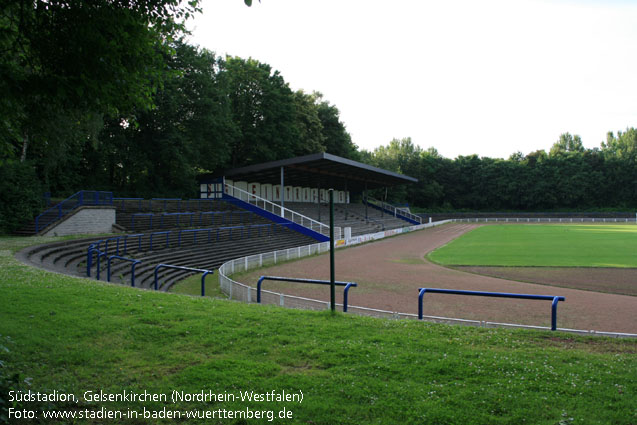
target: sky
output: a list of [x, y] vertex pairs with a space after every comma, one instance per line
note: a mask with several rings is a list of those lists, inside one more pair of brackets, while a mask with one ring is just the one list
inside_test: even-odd
[[548, 150], [563, 132], [580, 135], [586, 148], [599, 147], [609, 131], [618, 132], [637, 125], [637, 0], [436, 0], [262, 0], [247, 8], [242, 0], [202, 0], [203, 13], [189, 23], [190, 43], [223, 55], [256, 59], [278, 70], [293, 90], [317, 91], [339, 109], [342, 121], [358, 147], [370, 151], [395, 139], [410, 137], [413, 143], [425, 149], [433, 147], [446, 158], [475, 154], [495, 158], [507, 158], [514, 152], [530, 153], [539, 149]]

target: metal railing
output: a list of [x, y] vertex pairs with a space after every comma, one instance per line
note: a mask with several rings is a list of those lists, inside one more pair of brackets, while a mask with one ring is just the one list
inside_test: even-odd
[[43, 212], [35, 218], [35, 233], [37, 234], [48, 226], [64, 217], [77, 208], [81, 206], [88, 205], [92, 206], [97, 205], [113, 205], [113, 199], [112, 192], [92, 191], [88, 191], [82, 190], [74, 194], [52, 207]]
[[201, 296], [205, 296], [205, 279], [208, 274], [212, 274], [214, 271], [209, 270], [180, 266], [166, 264], [161, 264], [157, 265], [154, 269], [154, 289], [158, 291], [158, 270], [161, 268], [168, 268], [187, 271], [198, 272], [203, 273], [201, 280]]
[[[326, 285], [330, 285], [332, 281], [326, 280], [322, 280], [302, 278], [279, 277], [275, 276], [261, 276], [257, 283], [257, 303], [261, 303], [261, 288], [264, 280], [277, 281], [290, 282], [314, 284]], [[353, 282], [336, 281], [333, 283], [337, 286], [344, 286], [343, 301], [343, 312], [347, 312], [348, 300], [348, 293], [351, 287], [357, 287], [357, 283]]]
[[[137, 260], [124, 257], [120, 257], [120, 247], [122, 255], [126, 255], [129, 249], [128, 238], [137, 238], [137, 252], [142, 252], [142, 239], [146, 238], [146, 246], [148, 251], [152, 251], [154, 241], [157, 246], [156, 237], [165, 236], [165, 240], [159, 242], [165, 249], [171, 246], [182, 247], [182, 234], [193, 233], [192, 244], [197, 245], [197, 234], [207, 232], [207, 241], [209, 244], [212, 240], [212, 233], [215, 232], [215, 242], [220, 241], [221, 231], [227, 231], [228, 240], [233, 240], [233, 234], [240, 239], [245, 237], [251, 238], [253, 230], [259, 238], [264, 231], [269, 236], [276, 234], [278, 229], [287, 228], [289, 224], [268, 223], [255, 225], [208, 228], [198, 229], [186, 229], [126, 235], [100, 240], [90, 244], [87, 249], [86, 270], [87, 277], [91, 277], [91, 270], [93, 266], [93, 259], [96, 258], [96, 278], [100, 281], [101, 265], [101, 257], [109, 258], [109, 251], [113, 251], [113, 247], [109, 247], [109, 244], [114, 243], [114, 258], [132, 262]], [[107, 268], [108, 275], [110, 280], [110, 259]]]
[[495, 217], [491, 218], [487, 217], [475, 218], [460, 218], [448, 219], [454, 222], [497, 223], [637, 223], [636, 218], [598, 217], [516, 217]]
[[141, 264], [142, 262], [141, 260], [137, 260], [130, 258], [123, 257], [118, 255], [112, 255], [108, 257], [107, 268], [107, 281], [110, 282], [111, 280], [111, 263], [113, 259], [118, 259], [124, 261], [128, 261], [132, 263], [131, 268], [131, 287], [135, 287], [135, 268], [137, 264]]
[[[231, 185], [227, 184], [228, 190], [227, 194], [264, 210], [293, 222], [325, 236], [330, 236], [330, 229], [329, 225], [325, 224], [267, 200]], [[341, 227], [335, 227], [335, 239], [341, 239]]]
[[388, 203], [375, 199], [371, 197], [367, 197], [366, 200], [368, 204], [374, 206], [378, 208], [386, 211], [392, 216], [400, 218], [413, 221], [419, 224], [422, 224], [422, 217], [419, 216], [406, 211]]
[[555, 331], [557, 328], [557, 307], [558, 301], [565, 301], [565, 297], [561, 296], [543, 295], [523, 294], [509, 293], [489, 292], [462, 290], [458, 290], [434, 288], [419, 288], [418, 303], [418, 319], [423, 320], [423, 298], [426, 293], [436, 293], [462, 295], [503, 298], [529, 299], [532, 300], [548, 300], [552, 301], [551, 331]]

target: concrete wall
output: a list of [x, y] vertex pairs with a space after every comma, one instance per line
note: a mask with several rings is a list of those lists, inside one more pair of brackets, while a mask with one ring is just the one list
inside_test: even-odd
[[112, 227], [115, 223], [116, 215], [116, 211], [114, 207], [106, 207], [102, 206], [98, 207], [85, 206], [79, 208], [71, 213], [61, 221], [51, 226], [42, 234], [45, 236], [58, 236], [82, 234], [89, 234], [110, 233], [113, 231]]

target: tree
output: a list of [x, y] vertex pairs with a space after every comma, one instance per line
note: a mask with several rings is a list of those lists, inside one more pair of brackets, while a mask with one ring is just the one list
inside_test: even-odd
[[301, 89], [294, 93], [294, 98], [296, 113], [296, 124], [299, 137], [299, 142], [295, 151], [295, 155], [302, 155], [321, 152], [327, 150], [324, 144], [326, 137], [323, 133], [324, 128], [320, 119], [315, 95], [306, 95]]
[[164, 55], [171, 50], [167, 42], [184, 31], [183, 21], [199, 10], [197, 0], [193, 0], [184, 5], [178, 0], [133, 1], [127, 0], [8, 0], [0, 10], [0, 71], [2, 75], [0, 86], [0, 104], [2, 148], [0, 154], [26, 160], [30, 144], [54, 143], [45, 125], [52, 115], [56, 115], [61, 125], [68, 122], [65, 132], [76, 135], [87, 130], [86, 123], [92, 122], [96, 116], [124, 114], [136, 108], [150, 108], [153, 103], [153, 95], [172, 71], [165, 66]]
[[637, 129], [633, 128], [627, 128], [625, 132], [618, 131], [617, 137], [611, 132], [607, 133], [607, 140], [601, 144], [602, 150], [606, 155], [613, 156], [633, 161], [637, 158]]
[[559, 140], [553, 144], [549, 153], [550, 156], [575, 152], [583, 152], [586, 150], [583, 145], [580, 136], [577, 135], [573, 136], [568, 132], [560, 135]]
[[230, 144], [237, 131], [232, 121], [225, 80], [219, 72], [219, 61], [213, 53], [179, 42], [173, 45], [175, 54], [167, 59], [169, 66], [176, 71], [173, 77], [166, 81], [163, 88], [154, 97], [155, 107], [150, 110], [140, 109], [132, 119], [110, 119], [100, 136], [100, 142], [94, 153], [88, 146], [84, 156], [91, 159], [88, 163], [93, 172], [87, 174], [95, 179], [86, 186], [95, 187], [103, 185], [122, 193], [151, 196], [190, 196], [196, 187], [195, 176], [197, 172], [214, 170], [226, 166], [230, 156]]
[[295, 154], [300, 148], [298, 144], [300, 136], [296, 118], [296, 105], [293, 92], [278, 71], [273, 71], [270, 66], [253, 59], [244, 59], [236, 57], [227, 57], [221, 64], [221, 72], [225, 73], [232, 116], [239, 133], [231, 142], [231, 156], [230, 163], [232, 167], [286, 158]]
[[324, 140], [325, 151], [331, 154], [355, 160], [359, 159], [358, 147], [353, 142], [349, 133], [348, 133], [344, 124], [340, 119], [340, 112], [337, 107], [324, 100], [322, 94], [315, 91], [313, 95], [317, 104], [318, 112], [318, 116], [322, 125], [322, 132]]

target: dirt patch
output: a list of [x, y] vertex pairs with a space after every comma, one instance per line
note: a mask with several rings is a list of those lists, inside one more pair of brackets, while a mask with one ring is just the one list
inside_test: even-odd
[[[477, 225], [465, 223], [454, 223], [382, 240], [372, 243], [336, 251], [336, 280], [356, 281], [360, 287], [351, 289], [348, 302], [353, 305], [406, 313], [417, 313], [418, 288], [423, 287], [565, 296], [567, 301], [558, 303], [558, 327], [602, 331], [637, 333], [637, 297], [522, 282], [480, 275], [443, 267], [425, 260], [424, 256], [430, 251], [451, 241]], [[543, 301], [473, 297], [456, 295], [430, 294], [424, 299], [424, 314], [428, 315], [542, 326], [550, 326], [551, 303]], [[323, 255], [264, 269], [240, 276], [239, 281], [255, 286], [259, 276], [265, 274], [283, 276], [329, 279], [329, 255]], [[328, 287], [313, 287], [289, 284], [284, 286], [273, 282], [268, 284], [267, 289], [305, 297], [329, 301], [329, 291]], [[341, 302], [342, 290], [338, 290], [337, 302]]]
[[539, 267], [492, 267], [470, 266], [459, 266], [454, 268], [462, 271], [500, 278], [559, 287], [579, 289], [597, 292], [637, 296], [637, 269], [631, 268], [603, 268]]

